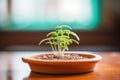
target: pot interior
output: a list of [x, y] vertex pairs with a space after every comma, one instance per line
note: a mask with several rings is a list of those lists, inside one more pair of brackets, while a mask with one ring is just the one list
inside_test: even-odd
[[[66, 53], [64, 54], [65, 56], [69, 55], [73, 56], [76, 55], [81, 57], [85, 59], [90, 59], [95, 58], [95, 56], [91, 54], [84, 54], [80, 53], [82, 54], [76, 53]], [[31, 56], [31, 58], [35, 59], [39, 59], [39, 57], [51, 55], [54, 55], [52, 53], [42, 54], [43, 53], [40, 54]]]

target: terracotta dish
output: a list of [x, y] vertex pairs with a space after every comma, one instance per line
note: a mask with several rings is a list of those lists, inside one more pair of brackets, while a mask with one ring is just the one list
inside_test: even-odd
[[28, 63], [32, 71], [41, 73], [56, 74], [63, 74], [78, 73], [82, 73], [87, 72], [94, 71], [94, 66], [95, 68], [96, 63], [102, 59], [102, 57], [96, 54], [95, 54], [88, 52], [65, 52], [65, 54], [79, 54], [81, 56], [87, 57], [86, 59], [74, 60], [45, 60], [35, 59], [39, 56], [48, 54], [52, 54], [52, 52], [40, 52], [39, 54], [35, 54], [22, 57], [23, 62]]

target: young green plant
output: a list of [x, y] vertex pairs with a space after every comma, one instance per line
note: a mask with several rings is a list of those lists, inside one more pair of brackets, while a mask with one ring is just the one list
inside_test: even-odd
[[[71, 31], [73, 29], [69, 26], [65, 25], [60, 25], [62, 26], [57, 26], [53, 29], [55, 30], [47, 34], [47, 38], [40, 41], [39, 45], [44, 42], [46, 42], [46, 44], [50, 44], [54, 53], [57, 58], [64, 58], [64, 54], [65, 50], [69, 50], [68, 46], [72, 44], [74, 42], [78, 44], [80, 43], [77, 41], [81, 41], [80, 40], [77, 34]], [[75, 37], [77, 39], [73, 39], [70, 37], [71, 35]]]

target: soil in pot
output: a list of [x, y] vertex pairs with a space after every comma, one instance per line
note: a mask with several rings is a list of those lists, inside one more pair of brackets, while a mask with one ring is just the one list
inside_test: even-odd
[[86, 55], [76, 54], [64, 54], [64, 57], [62, 58], [60, 58], [56, 56], [53, 54], [43, 54], [45, 55], [40, 55], [35, 57], [35, 59], [44, 60], [81, 60], [93, 58], [94, 57]]

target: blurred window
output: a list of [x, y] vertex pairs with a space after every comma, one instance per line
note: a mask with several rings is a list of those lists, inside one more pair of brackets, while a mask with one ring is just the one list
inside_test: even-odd
[[0, 31], [1, 29], [1, 28], [5, 28], [3, 24], [4, 24], [4, 23], [7, 19], [8, 15], [7, 17], [8, 13], [7, 15], [8, 11], [7, 13], [7, 0], [0, 0]]
[[6, 19], [6, 11], [3, 11], [8, 7], [4, 7], [6, 2], [6, 0], [1, 0], [0, 4], [4, 4], [0, 9], [1, 12], [0, 17], [2, 16], [4, 18], [0, 18], [0, 26], [1, 30], [6, 31], [17, 31], [15, 30], [22, 31], [28, 31], [51, 30], [54, 26], [63, 24], [66, 25], [72, 26], [74, 30], [92, 30], [96, 28], [99, 21], [99, 15], [98, 13], [99, 9], [98, 0], [11, 0], [11, 16], [8, 16]]

